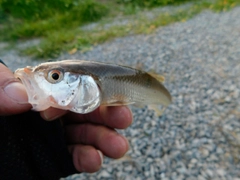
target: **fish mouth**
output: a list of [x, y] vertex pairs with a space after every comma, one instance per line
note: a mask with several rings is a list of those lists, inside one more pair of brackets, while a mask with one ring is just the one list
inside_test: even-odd
[[14, 72], [14, 76], [22, 82], [25, 87], [28, 97], [28, 101], [33, 97], [35, 96], [35, 90], [36, 84], [35, 84], [33, 79], [34, 73], [33, 75], [32, 68], [30, 67], [27, 67], [18, 69]]
[[31, 68], [27, 67], [25, 68], [17, 69], [14, 74], [14, 76], [20, 80], [26, 87], [27, 88], [33, 87], [32, 86], [32, 84], [30, 80], [32, 71]]
[[32, 110], [41, 111], [46, 109], [50, 106], [44, 102], [46, 98], [44, 92], [40, 89], [35, 79], [35, 74], [34, 69], [29, 66], [24, 68], [18, 69], [15, 71], [14, 76], [20, 80], [23, 84], [25, 87], [28, 97], [28, 101], [32, 106]]

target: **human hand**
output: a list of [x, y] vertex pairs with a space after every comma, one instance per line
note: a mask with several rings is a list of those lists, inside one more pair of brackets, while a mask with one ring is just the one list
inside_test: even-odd
[[[81, 172], [96, 172], [101, 166], [103, 159], [102, 153], [107, 156], [113, 158], [119, 158], [127, 152], [128, 148], [128, 143], [126, 139], [115, 131], [114, 128], [123, 129], [128, 127], [132, 122], [132, 115], [130, 110], [126, 107], [101, 107], [91, 113], [83, 115], [65, 111], [60, 109], [50, 108], [40, 113], [43, 119], [48, 120], [53, 120], [61, 117], [64, 121], [65, 132], [69, 150], [73, 157], [73, 162], [77, 170]], [[1, 101], [0, 106], [0, 116], [10, 115], [22, 113], [31, 110], [31, 105], [26, 101], [28, 99], [25, 88], [18, 79], [16, 79], [11, 71], [7, 67], [0, 63], [0, 97]]]
[[21, 113], [25, 112], [31, 109], [31, 105], [29, 104], [27, 100], [28, 100], [27, 94], [25, 88], [18, 79], [16, 79], [11, 71], [5, 66], [0, 62], [0, 98], [1, 102], [0, 107], [0, 115], [9, 115]]
[[120, 129], [124, 129], [128, 127], [132, 122], [132, 114], [128, 107], [122, 106], [113, 107], [99, 106], [101, 107], [92, 112], [88, 114], [78, 114], [74, 113], [52, 108], [48, 109], [41, 113], [42, 117], [47, 120], [52, 120], [57, 117], [62, 116], [63, 123], [64, 123], [66, 138], [68, 145], [69, 152], [72, 154], [74, 166], [80, 172], [94, 172], [100, 169], [103, 161], [103, 157], [102, 153], [107, 156], [113, 158], [119, 158], [123, 156], [127, 151], [129, 146], [126, 138], [116, 132], [114, 128]]

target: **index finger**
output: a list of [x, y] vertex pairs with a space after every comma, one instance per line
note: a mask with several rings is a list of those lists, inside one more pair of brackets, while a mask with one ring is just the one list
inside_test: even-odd
[[64, 121], [66, 124], [73, 123], [83, 123], [87, 122], [99, 124], [107, 126], [112, 128], [123, 129], [127, 128], [132, 122], [133, 120], [131, 110], [126, 106], [101, 106], [92, 112], [87, 114], [78, 114], [71, 112], [70, 112], [64, 116]]

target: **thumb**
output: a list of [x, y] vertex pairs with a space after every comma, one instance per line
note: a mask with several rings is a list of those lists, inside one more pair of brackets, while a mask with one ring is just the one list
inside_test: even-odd
[[7, 67], [0, 63], [0, 115], [7, 115], [21, 113], [27, 111], [31, 109], [31, 105], [28, 103], [28, 99], [27, 94], [25, 88], [21, 82], [17, 79], [15, 78], [13, 74]]

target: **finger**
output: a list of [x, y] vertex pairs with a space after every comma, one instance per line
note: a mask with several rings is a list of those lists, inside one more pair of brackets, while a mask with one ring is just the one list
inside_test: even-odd
[[108, 156], [112, 158], [119, 158], [123, 156], [128, 150], [129, 146], [128, 141], [114, 130], [101, 125], [89, 124], [85, 123], [85, 124], [74, 125], [70, 125], [66, 126], [66, 136], [68, 143], [74, 144], [78, 144], [79, 143], [87, 145], [91, 145], [98, 149], [102, 151], [104, 155]]
[[88, 114], [82, 114], [70, 113], [65, 116], [67, 117], [64, 117], [65, 121], [65, 123], [78, 122], [78, 123], [89, 122], [100, 124], [113, 128], [124, 129], [128, 127], [132, 122], [133, 120], [131, 110], [126, 106], [108, 106], [110, 107], [104, 106], [100, 106], [99, 108], [92, 112]]
[[49, 121], [54, 120], [64, 115], [68, 112], [67, 110], [63, 110], [50, 107], [51, 108], [49, 108], [45, 110], [40, 112], [41, 117], [46, 120]]
[[7, 67], [0, 63], [0, 96], [1, 102], [0, 111], [0, 115], [5, 115], [21, 113], [27, 111], [31, 109], [31, 105], [28, 103], [28, 99], [27, 94], [25, 88], [21, 82], [17, 79], [15, 78], [13, 74]]
[[81, 144], [77, 145], [69, 146], [69, 150], [71, 153], [73, 157], [73, 162], [76, 169], [80, 172], [85, 172], [92, 173], [97, 171], [101, 168], [103, 161], [103, 157], [102, 153], [98, 150], [97, 151], [94, 147], [86, 145], [79, 145]]

